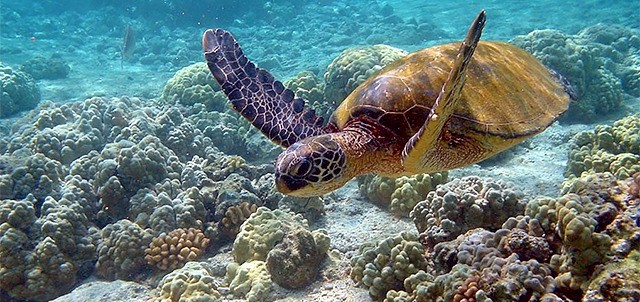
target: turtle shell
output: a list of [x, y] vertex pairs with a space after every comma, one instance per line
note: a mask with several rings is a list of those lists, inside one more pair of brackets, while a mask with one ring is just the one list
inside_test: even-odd
[[[569, 97], [557, 77], [533, 56], [515, 46], [503, 42], [481, 41], [478, 46], [466, 72], [466, 83], [462, 90], [461, 100], [449, 121], [449, 125], [455, 125], [458, 131], [473, 131], [483, 135], [493, 135], [509, 140], [528, 136], [539, 132], [551, 124], [568, 107]], [[400, 138], [408, 139], [412, 135], [422, 126], [450, 71], [459, 47], [461, 43], [452, 43], [428, 48], [408, 55], [392, 63], [358, 87], [344, 100], [331, 117], [330, 124], [341, 130], [352, 121], [366, 119], [391, 130]]]

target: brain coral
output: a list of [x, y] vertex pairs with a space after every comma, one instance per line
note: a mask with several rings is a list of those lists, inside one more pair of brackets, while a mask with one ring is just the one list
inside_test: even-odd
[[155, 266], [161, 270], [174, 270], [181, 267], [189, 261], [193, 261], [203, 254], [210, 240], [205, 237], [201, 230], [192, 228], [186, 229], [179, 228], [168, 233], [162, 233], [158, 236], [153, 238], [148, 248], [145, 249], [145, 259], [149, 265]]
[[373, 174], [357, 177], [358, 181], [360, 193], [375, 203], [388, 207], [391, 212], [403, 216], [407, 216], [417, 203], [425, 198], [429, 192], [435, 190], [436, 186], [447, 182], [448, 172], [443, 172], [428, 174], [419, 174], [411, 176], [405, 176], [397, 178], [390, 178]]
[[220, 88], [216, 81], [212, 78], [211, 74], [205, 62], [198, 62], [183, 68], [176, 73], [167, 83], [164, 88], [161, 98], [162, 101], [172, 103], [179, 103], [185, 105], [192, 105], [196, 103], [204, 104], [209, 110], [222, 111], [226, 108], [227, 100], [226, 96], [220, 92]]
[[640, 36], [637, 30], [599, 24], [585, 29], [575, 35], [568, 35], [556, 30], [536, 30], [527, 35], [514, 38], [511, 42], [533, 54], [545, 64], [566, 77], [576, 91], [578, 100], [570, 106], [564, 117], [568, 121], [585, 122], [593, 121], [604, 114], [614, 112], [620, 108], [624, 93], [637, 97], [640, 96], [640, 84], [637, 76], [640, 69]]
[[39, 89], [31, 76], [21, 71], [15, 70], [8, 66], [6, 66], [0, 62], [0, 118], [8, 117], [18, 112], [32, 109], [36, 107], [40, 100], [41, 96]]
[[339, 56], [335, 58], [327, 68], [324, 76], [325, 80], [325, 89], [324, 94], [328, 102], [333, 103], [341, 103], [354, 89], [371, 76], [388, 64], [406, 55], [406, 51], [386, 45], [380, 44], [371, 46], [355, 47], [344, 50]]
[[439, 185], [435, 191], [429, 192], [424, 201], [419, 202], [411, 212], [410, 216], [413, 220], [424, 241], [428, 246], [432, 246], [436, 243], [453, 239], [468, 230], [478, 227], [484, 227], [488, 229], [498, 229], [508, 218], [521, 213], [527, 203], [523, 193], [516, 190], [513, 184], [493, 180], [489, 178], [483, 179], [476, 176], [468, 176], [460, 179], [455, 179], [443, 185]]
[[629, 177], [635, 173], [640, 171], [640, 115], [626, 117], [614, 122], [613, 126], [603, 125], [596, 126], [595, 131], [584, 131], [577, 134], [570, 140], [569, 155], [567, 167], [565, 174], [566, 177], [580, 177], [583, 173], [596, 172], [610, 172], [622, 179]]

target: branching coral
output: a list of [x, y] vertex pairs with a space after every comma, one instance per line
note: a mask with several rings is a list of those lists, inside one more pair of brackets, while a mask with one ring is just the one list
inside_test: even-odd
[[172, 231], [167, 234], [163, 233], [153, 239], [149, 246], [145, 251], [145, 259], [149, 265], [155, 266], [161, 270], [174, 270], [183, 266], [186, 262], [195, 260], [203, 254], [210, 240], [205, 237], [201, 230], [192, 228], [186, 229], [181, 228]]

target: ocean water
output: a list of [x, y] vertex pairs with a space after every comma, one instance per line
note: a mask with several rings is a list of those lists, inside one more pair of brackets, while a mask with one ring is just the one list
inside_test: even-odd
[[[32, 1], [0, 0], [0, 66], [2, 90], [0, 109], [0, 301], [186, 301], [189, 297], [213, 301], [387, 301], [459, 301], [463, 298], [532, 301], [544, 297], [553, 301], [639, 301], [639, 250], [640, 122], [640, 1], [443, 1], [155, 1]], [[229, 102], [204, 65], [202, 36], [206, 29], [220, 28], [231, 32], [250, 61], [268, 71], [326, 118], [353, 89], [384, 66], [407, 53], [442, 44], [461, 41], [475, 16], [484, 8], [487, 20], [481, 40], [509, 42], [521, 47], [564, 78], [574, 95], [567, 112], [541, 133], [485, 161], [441, 174], [398, 179], [361, 177], [322, 197], [302, 198], [283, 196], [274, 188], [274, 161], [283, 149], [268, 140], [230, 108]], [[489, 268], [477, 258], [464, 258], [463, 252], [494, 257]], [[515, 220], [528, 236], [515, 247]], [[526, 256], [522, 249], [540, 250], [546, 257]], [[445, 192], [459, 199], [445, 205]]]

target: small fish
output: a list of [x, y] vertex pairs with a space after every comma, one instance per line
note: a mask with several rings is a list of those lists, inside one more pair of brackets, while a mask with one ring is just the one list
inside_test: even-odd
[[121, 47], [121, 68], [123, 68], [123, 64], [125, 59], [129, 58], [133, 53], [135, 49], [135, 43], [136, 41], [135, 32], [132, 26], [131, 25], [127, 25], [124, 36], [123, 43]]

